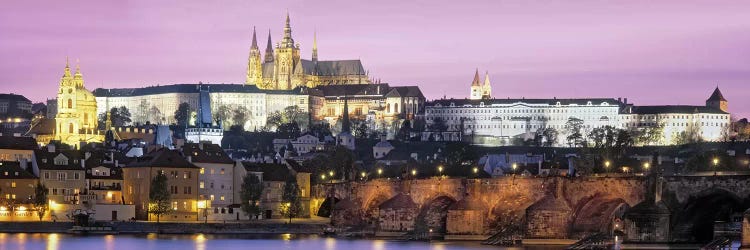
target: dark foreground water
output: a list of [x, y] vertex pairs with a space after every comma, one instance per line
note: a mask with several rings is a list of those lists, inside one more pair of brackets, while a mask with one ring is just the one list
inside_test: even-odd
[[158, 235], [154, 234], [140, 235], [113, 235], [91, 236], [79, 236], [63, 234], [16, 234], [0, 233], [0, 250], [34, 250], [38, 249], [51, 250], [64, 249], [79, 250], [112, 250], [116, 249], [131, 250], [188, 250], [192, 249], [201, 250], [243, 250], [247, 249], [270, 250], [282, 249], [327, 250], [410, 250], [433, 249], [437, 250], [478, 249], [522, 249], [545, 250], [563, 249], [561, 246], [531, 246], [512, 248], [504, 248], [493, 246], [485, 246], [475, 242], [412, 242], [362, 239], [358, 240], [327, 238], [314, 235], [266, 235], [260, 236], [234, 235], [230, 236], [224, 235], [219, 236], [198, 234], [194, 235]]

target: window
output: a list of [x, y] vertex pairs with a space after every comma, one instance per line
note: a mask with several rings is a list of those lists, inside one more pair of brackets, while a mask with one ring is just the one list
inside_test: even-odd
[[11, 182], [11, 188], [16, 188], [16, 182], [12, 181], [14, 182]]
[[69, 126], [69, 133], [71, 133], [72, 134], [74, 130], [74, 127], [72, 123], [70, 123]]
[[79, 173], [74, 173], [74, 179], [77, 180], [78, 180], [80, 176], [79, 177]]
[[50, 179], [50, 177], [49, 172], [45, 172], [44, 174], [44, 178], [46, 179]]
[[63, 172], [58, 172], [57, 175], [57, 179], [59, 180], [63, 180], [67, 179], [67, 174]]
[[205, 172], [205, 168], [200, 168], [200, 174], [204, 174]]
[[70, 109], [72, 109], [72, 99], [68, 99], [67, 102], [67, 107]]
[[225, 174], [225, 169], [223, 168], [221, 168], [220, 173], [220, 174], [224, 175], [222, 174]]
[[184, 194], [191, 194], [192, 192], [191, 187], [187, 186], [185, 187], [184, 188]]
[[186, 179], [190, 179], [191, 177], [191, 172], [189, 171], [185, 171], [183, 175], [183, 178]]
[[220, 200], [223, 201], [225, 200], [225, 198], [222, 194], [222, 196], [220, 196]]
[[204, 183], [205, 184], [202, 180], [199, 184], [199, 188], [202, 189], [206, 188], [205, 187]]
[[210, 195], [210, 199], [212, 202], [215, 198], [215, 196], [214, 195]]

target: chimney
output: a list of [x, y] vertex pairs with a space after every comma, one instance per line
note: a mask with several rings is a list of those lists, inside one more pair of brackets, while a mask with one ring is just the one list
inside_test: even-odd
[[55, 145], [50, 143], [50, 144], [47, 145], [48, 152], [53, 153], [57, 150], [55, 150]]
[[88, 160], [91, 156], [92, 155], [91, 152], [87, 151], [84, 155], [85, 155], [85, 159], [83, 160]]
[[81, 168], [84, 169], [85, 169], [85, 159], [81, 159], [80, 161], [81, 165]]
[[624, 104], [627, 104], [628, 103], [628, 99], [626, 98], [624, 98]]
[[119, 160], [114, 160], [114, 165], [115, 167], [119, 167]]
[[189, 154], [187, 157], [187, 161], [192, 163], [192, 158]]

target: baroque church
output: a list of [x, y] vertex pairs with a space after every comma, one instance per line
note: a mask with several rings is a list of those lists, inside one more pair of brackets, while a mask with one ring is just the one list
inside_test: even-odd
[[57, 95], [57, 104], [58, 110], [55, 119], [55, 130], [53, 139], [69, 145], [77, 145], [82, 142], [102, 142], [103, 136], [97, 128], [98, 123], [97, 110], [97, 103], [94, 95], [84, 87], [84, 80], [79, 66], [76, 66], [76, 72], [72, 75], [67, 60], [64, 73], [60, 81], [59, 88]]
[[259, 89], [282, 90], [289, 90], [299, 87], [315, 87], [323, 85], [369, 84], [368, 73], [363, 67], [360, 60], [344, 60], [322, 61], [318, 60], [318, 54], [316, 38], [313, 39], [311, 60], [301, 59], [300, 45], [293, 40], [289, 16], [287, 13], [283, 36], [280, 43], [272, 44], [270, 30], [263, 60], [258, 45], [255, 29], [253, 31], [252, 43], [249, 56], [246, 80], [246, 85], [256, 85]]

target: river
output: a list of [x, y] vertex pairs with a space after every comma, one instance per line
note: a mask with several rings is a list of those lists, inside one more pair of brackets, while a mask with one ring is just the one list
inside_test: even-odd
[[192, 249], [199, 250], [264, 250], [268, 249], [277, 250], [289, 249], [322, 250], [419, 250], [423, 249], [448, 250], [468, 249], [472, 250], [483, 249], [512, 249], [551, 250], [562, 249], [562, 246], [531, 246], [508, 248], [481, 245], [477, 242], [447, 242], [443, 241], [423, 242], [414, 241], [410, 242], [372, 239], [340, 239], [323, 237], [315, 235], [292, 235], [288, 234], [276, 235], [205, 235], [201, 234], [189, 235], [159, 235], [155, 234], [133, 235], [110, 235], [82, 236], [62, 234], [18, 233], [0, 233], [0, 250], [70, 250], [84, 249], [111, 250], [121, 249], [126, 250], [188, 250]]

